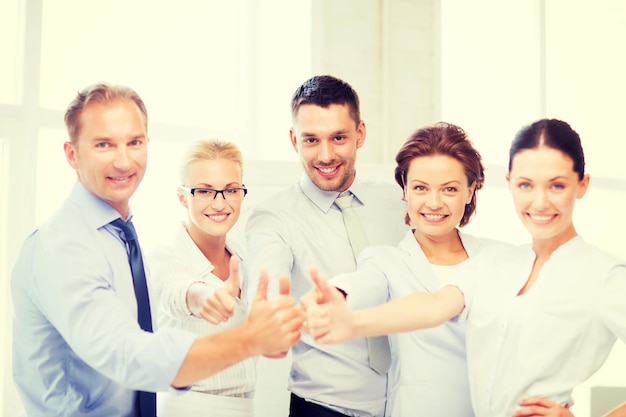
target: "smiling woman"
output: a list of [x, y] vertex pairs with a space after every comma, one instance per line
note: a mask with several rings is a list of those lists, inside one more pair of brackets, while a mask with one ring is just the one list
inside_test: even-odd
[[[182, 159], [177, 200], [184, 209], [186, 219], [178, 226], [173, 240], [151, 251], [147, 261], [152, 272], [150, 279], [151, 299], [155, 306], [157, 329], [168, 327], [183, 328], [200, 335], [217, 333], [242, 323], [248, 312], [247, 297], [247, 280], [237, 259], [245, 261], [244, 250], [245, 245], [238, 235], [229, 233], [240, 217], [246, 190], [243, 185], [243, 158], [239, 149], [232, 143], [216, 140], [195, 141], [185, 152]], [[251, 358], [236, 364], [221, 372], [197, 383], [184, 396], [168, 393], [158, 393], [159, 416], [198, 415], [199, 411], [210, 409], [215, 416], [252, 416], [256, 376], [256, 360]]]

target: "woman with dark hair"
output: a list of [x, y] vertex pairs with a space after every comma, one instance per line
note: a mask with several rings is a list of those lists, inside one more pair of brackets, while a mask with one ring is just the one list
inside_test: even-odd
[[[340, 296], [320, 277], [315, 277], [326, 303], [309, 308], [308, 328], [322, 342], [337, 342], [356, 335], [376, 335], [436, 326], [463, 311], [467, 314], [467, 345], [468, 367], [473, 406], [476, 416], [571, 416], [572, 390], [596, 372], [606, 359], [617, 338], [626, 339], [626, 263], [584, 241], [577, 233], [572, 220], [575, 201], [585, 196], [589, 183], [589, 175], [584, 172], [584, 155], [578, 134], [565, 122], [553, 119], [543, 119], [521, 129], [512, 143], [507, 178], [516, 211], [532, 238], [532, 243], [507, 249], [491, 260], [492, 266], [481, 270], [489, 276], [474, 288], [461, 280], [435, 293], [416, 293], [374, 309], [351, 313]], [[609, 415], [618, 415], [622, 407]]]
[[[476, 208], [476, 193], [484, 183], [484, 171], [480, 155], [473, 147], [464, 130], [452, 124], [440, 123], [417, 130], [406, 142], [396, 156], [395, 178], [402, 190], [407, 206], [406, 223], [412, 228], [397, 247], [385, 246], [374, 246], [364, 249], [359, 258], [357, 271], [335, 277], [332, 284], [346, 292], [348, 301], [367, 298], [370, 293], [388, 293], [388, 299], [400, 298], [417, 291], [434, 291], [445, 285], [455, 284], [459, 279], [471, 287], [474, 278], [475, 258], [488, 247], [496, 245], [495, 241], [482, 239], [460, 232], [459, 228], [468, 224]], [[465, 318], [458, 317], [436, 328], [391, 336], [392, 360], [389, 376], [388, 416], [444, 416], [473, 417], [469, 392], [465, 348]]]

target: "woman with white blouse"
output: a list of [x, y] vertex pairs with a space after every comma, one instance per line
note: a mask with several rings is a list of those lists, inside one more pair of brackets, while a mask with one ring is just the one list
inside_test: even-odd
[[[468, 224], [476, 209], [478, 191], [484, 184], [484, 171], [480, 154], [476, 151], [464, 130], [456, 125], [442, 122], [419, 129], [410, 136], [396, 155], [395, 180], [402, 189], [407, 208], [405, 222], [411, 229], [397, 246], [372, 246], [363, 250], [358, 260], [358, 269], [354, 272], [339, 275], [332, 280], [332, 284], [346, 293], [349, 302], [365, 299], [374, 294], [388, 294], [388, 299], [396, 299], [418, 291], [435, 291], [445, 285], [453, 285], [460, 280], [470, 287], [476, 281], [479, 261], [483, 253], [502, 244], [461, 232], [460, 228]], [[391, 335], [390, 340], [392, 351], [392, 363], [389, 373], [389, 389], [386, 415], [395, 417], [414, 416], [440, 416], [473, 417], [467, 371], [465, 340], [465, 317], [457, 317], [435, 328]]]
[[484, 268], [487, 277], [477, 287], [467, 286], [462, 281], [432, 293], [415, 293], [373, 309], [353, 312], [348, 309], [342, 295], [314, 273], [314, 278], [323, 294], [321, 304], [308, 306], [308, 329], [321, 343], [335, 343], [352, 337], [393, 333], [436, 326], [461, 313], [467, 315], [467, 356], [473, 408], [477, 417], [544, 416], [571, 416], [572, 390], [596, 372], [606, 359], [617, 338], [626, 341], [626, 263], [586, 242], [577, 233], [572, 220], [575, 201], [585, 196], [589, 183], [589, 175], [584, 172], [584, 155], [578, 134], [565, 122], [553, 119], [543, 119], [521, 129], [511, 146], [507, 179], [516, 211], [532, 238], [532, 243], [504, 250], [492, 257], [490, 266]]
[[[247, 192], [242, 182], [243, 160], [240, 150], [232, 143], [211, 140], [195, 142], [185, 154], [180, 173], [181, 184], [177, 193], [179, 202], [187, 211], [187, 219], [180, 225], [171, 244], [156, 249], [149, 256], [151, 298], [156, 317], [157, 327], [167, 326], [180, 327], [203, 335], [218, 332], [243, 322], [247, 313], [245, 279], [239, 279], [239, 259], [243, 261], [243, 243], [230, 238], [228, 234], [239, 218], [242, 202]], [[178, 416], [247, 417], [253, 416], [253, 398], [255, 383], [255, 359], [251, 358], [238, 363], [192, 386], [189, 391], [161, 393], [157, 397], [159, 417]]]

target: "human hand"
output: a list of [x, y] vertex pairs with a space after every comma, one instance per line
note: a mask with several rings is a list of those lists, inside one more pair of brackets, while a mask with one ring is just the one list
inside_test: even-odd
[[308, 333], [315, 338], [318, 343], [341, 343], [354, 337], [354, 331], [353, 326], [354, 318], [354, 314], [348, 307], [344, 294], [336, 288], [329, 285], [326, 279], [320, 275], [316, 268], [311, 268], [310, 273], [312, 279], [315, 285], [315, 289], [300, 300], [306, 314], [306, 328]]
[[198, 315], [213, 324], [217, 324], [228, 321], [234, 314], [237, 303], [237, 299], [240, 295], [239, 261], [236, 256], [231, 256], [229, 267], [229, 275], [228, 279], [224, 281], [224, 285], [208, 296], [202, 305]]
[[561, 417], [574, 417], [574, 416], [569, 409], [568, 403], [564, 406], [541, 397], [531, 397], [522, 400], [517, 404], [522, 407], [513, 413], [513, 417], [529, 417], [538, 416]]
[[317, 286], [314, 286], [309, 292], [302, 296], [300, 300], [299, 309], [303, 322], [302, 331], [309, 333], [308, 323], [307, 318], [307, 310], [312, 306], [317, 305], [323, 301], [323, 296]]
[[289, 295], [290, 291], [290, 283], [288, 277], [281, 277], [279, 283], [279, 296], [272, 300], [267, 300], [267, 291], [269, 279], [266, 271], [262, 271], [257, 291], [248, 316], [244, 324], [247, 328], [247, 332], [251, 336], [253, 344], [258, 345], [259, 353], [269, 358], [280, 358], [285, 356], [291, 346], [299, 340], [302, 323], [302, 318], [293, 298]]

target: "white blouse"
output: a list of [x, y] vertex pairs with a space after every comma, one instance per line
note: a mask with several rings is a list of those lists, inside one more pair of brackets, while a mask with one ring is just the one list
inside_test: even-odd
[[[214, 267], [206, 258], [190, 237], [183, 224], [177, 231], [172, 244], [155, 249], [148, 257], [148, 266], [150, 270], [150, 284], [153, 319], [157, 329], [161, 327], [175, 327], [188, 330], [200, 336], [217, 333], [243, 322], [247, 316], [246, 278], [242, 277], [242, 293], [233, 317], [225, 323], [214, 325], [201, 318], [193, 316], [186, 303], [186, 293], [190, 285], [197, 282], [202, 282], [216, 289], [224, 285], [223, 281], [212, 273]], [[254, 391], [256, 376], [256, 358], [249, 358], [231, 366], [216, 374], [195, 384], [192, 388], [193, 391], [205, 392], [218, 395], [251, 397]], [[243, 244], [227, 239], [227, 247], [231, 254], [238, 256], [241, 261], [240, 273], [244, 273], [242, 249]]]
[[[387, 415], [393, 417], [416, 416], [438, 416], [475, 417], [472, 410], [466, 360], [465, 335], [466, 315], [462, 314], [437, 327], [390, 335], [392, 354], [392, 364], [389, 374], [389, 391]], [[355, 309], [354, 302], [372, 304], [380, 294], [386, 294], [387, 300], [400, 298], [418, 291], [434, 292], [445, 285], [459, 286], [470, 297], [483, 271], [481, 260], [486, 254], [490, 255], [503, 247], [502, 243], [458, 232], [463, 244], [470, 258], [454, 266], [439, 266], [430, 264], [410, 230], [397, 247], [385, 246], [371, 246], [361, 252], [357, 271], [332, 278], [332, 284], [346, 291], [348, 303]]]
[[588, 244], [581, 237], [575, 237], [558, 248], [544, 265], [534, 285], [523, 295], [517, 295], [530, 275], [535, 257], [530, 244], [513, 248], [493, 260], [496, 274], [481, 282], [468, 306], [467, 339], [468, 366], [473, 407], [477, 417], [503, 417], [512, 415], [519, 400], [533, 396], [541, 396], [563, 405], [573, 405], [572, 390], [595, 372], [605, 361], [617, 337], [626, 340], [626, 263]]

